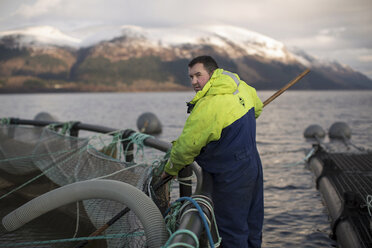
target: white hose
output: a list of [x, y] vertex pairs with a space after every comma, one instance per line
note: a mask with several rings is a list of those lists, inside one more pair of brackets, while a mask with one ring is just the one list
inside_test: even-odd
[[196, 176], [197, 180], [195, 192], [193, 193], [197, 192], [200, 192], [202, 188], [203, 180], [203, 176], [201, 167], [195, 162], [194, 161], [191, 165], [191, 167], [193, 171]]
[[40, 196], [32, 200], [20, 207], [10, 213], [2, 219], [2, 223], [6, 230], [13, 231], [17, 229], [32, 220], [54, 209], [67, 204], [83, 200], [94, 199], [106, 199], [116, 201], [124, 204], [129, 208], [134, 211], [136, 215], [140, 220], [143, 225], [145, 232], [148, 247], [161, 247], [168, 240], [168, 233], [166, 229], [165, 223], [160, 211], [152, 200], [141, 191], [133, 186], [123, 182], [111, 180], [95, 180], [93, 181], [86, 181], [78, 182], [61, 187]]

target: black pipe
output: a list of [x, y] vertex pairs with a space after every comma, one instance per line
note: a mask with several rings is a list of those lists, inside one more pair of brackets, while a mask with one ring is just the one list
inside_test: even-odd
[[[79, 121], [74, 127], [75, 130], [81, 130], [94, 132], [101, 133], [109, 133], [119, 130], [107, 127], [95, 125], [80, 123]], [[15, 118], [10, 118], [10, 124], [25, 125], [42, 126], [46, 126], [52, 124], [57, 124], [63, 125], [63, 122], [46, 121], [36, 120], [30, 120]], [[161, 151], [166, 152], [172, 147], [171, 143], [163, 141], [150, 137], [146, 139], [145, 138], [144, 143], [145, 145], [156, 149]]]
[[172, 144], [168, 142], [153, 138], [150, 137], [150, 138], [145, 139], [144, 143], [145, 145], [156, 149], [161, 151], [166, 152], [170, 149], [172, 148]]
[[79, 130], [76, 126], [81, 122], [74, 122], [71, 127], [70, 131], [70, 135], [74, 137], [78, 137], [79, 133]]
[[[202, 219], [197, 211], [185, 212], [191, 208], [196, 209], [192, 203], [181, 212], [185, 213], [180, 220], [180, 224], [178, 230], [186, 229], [192, 232], [197, 236], [200, 241], [204, 232], [204, 225]], [[200, 197], [206, 200], [213, 206], [211, 199], [212, 194], [213, 190], [213, 179], [211, 175], [203, 170], [203, 180], [201, 190], [192, 196], [196, 198]], [[218, 232], [215, 228], [215, 224], [213, 222], [212, 214], [211, 210], [199, 202], [198, 202], [202, 209], [205, 215], [211, 222], [211, 231], [213, 242], [216, 244], [218, 241]], [[196, 244], [194, 239], [190, 235], [181, 233], [177, 235], [171, 240], [170, 244], [180, 243], [184, 243], [189, 244], [195, 246]], [[200, 244], [200, 247], [206, 247], [209, 245], [204, 245]], [[201, 240], [201, 242], [208, 242], [208, 240]]]
[[122, 140], [122, 146], [125, 152], [125, 161], [128, 162], [133, 162], [134, 160], [133, 149], [134, 151], [134, 144], [132, 143], [128, 140], [125, 139], [129, 137], [136, 131], [129, 129], [125, 129], [121, 136]]
[[178, 174], [178, 178], [180, 179], [179, 190], [180, 197], [188, 197], [192, 195], [192, 188], [191, 183], [192, 183], [191, 179], [186, 180], [182, 180], [182, 178], [189, 178], [192, 176], [193, 172], [191, 166], [186, 166], [188, 167], [184, 167]]
[[213, 188], [213, 180], [212, 175], [204, 170], [202, 170], [202, 184], [199, 190], [195, 192], [195, 195], [203, 195], [209, 198], [212, 198]]
[[28, 120], [16, 118], [10, 118], [10, 124], [21, 125], [26, 125], [41, 126], [45, 126], [51, 124], [63, 124], [60, 122], [47, 121], [39, 120]]

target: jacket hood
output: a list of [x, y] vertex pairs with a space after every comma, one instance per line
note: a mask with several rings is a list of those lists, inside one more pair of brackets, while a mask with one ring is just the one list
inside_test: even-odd
[[[233, 79], [229, 76], [222, 73], [226, 70], [220, 69], [216, 69], [213, 73], [210, 79], [203, 88], [202, 90], [198, 91], [194, 97], [189, 103], [194, 104], [203, 97], [209, 95], [213, 95], [232, 94], [236, 91], [238, 86], [237, 85]], [[239, 79], [240, 80], [237, 74], [233, 74]]]

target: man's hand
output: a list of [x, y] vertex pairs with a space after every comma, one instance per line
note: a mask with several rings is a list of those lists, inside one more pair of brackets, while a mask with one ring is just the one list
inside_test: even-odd
[[161, 176], [161, 179], [164, 180], [165, 178], [172, 177], [173, 180], [174, 178], [175, 180], [176, 176], [173, 176], [169, 174], [164, 171], [163, 172]]
[[158, 181], [154, 183], [153, 188], [155, 191], [159, 189], [162, 186], [168, 182], [172, 179], [173, 179], [177, 176], [173, 176], [165, 172], [163, 172], [160, 177], [160, 181], [159, 179]]

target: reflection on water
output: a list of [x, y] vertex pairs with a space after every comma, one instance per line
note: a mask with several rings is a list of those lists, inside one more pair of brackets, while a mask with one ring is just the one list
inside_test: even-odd
[[[329, 239], [330, 227], [326, 210], [321, 201], [321, 196], [316, 189], [312, 173], [306, 169], [305, 164], [293, 165], [305, 157], [306, 150], [310, 148], [303, 138], [303, 132], [308, 125], [319, 124], [326, 130], [336, 121], [344, 121], [352, 128], [352, 142], [357, 145], [371, 148], [372, 123], [372, 92], [353, 91], [349, 92], [321, 91], [291, 91], [285, 93], [267, 106], [257, 121], [257, 135], [258, 147], [264, 168], [265, 202], [265, 216], [263, 238], [263, 247], [334, 247], [334, 242]], [[192, 98], [194, 92], [169, 92], [167, 93], [105, 93], [83, 94], [48, 94], [0, 95], [0, 117], [17, 117], [31, 120], [38, 112], [45, 111], [51, 113], [62, 121], [78, 120], [82, 122], [123, 129], [129, 128], [136, 129], [136, 121], [139, 115], [145, 112], [154, 112], [163, 124], [163, 133], [157, 137], [168, 142], [176, 139], [181, 132], [187, 116], [185, 102]], [[57, 231], [59, 227], [36, 227], [30, 225], [30, 229], [37, 229], [42, 232], [50, 232]], [[262, 100], [266, 99], [274, 92], [257, 92]], [[11, 210], [14, 206], [5, 207], [1, 206], [1, 217]]]

